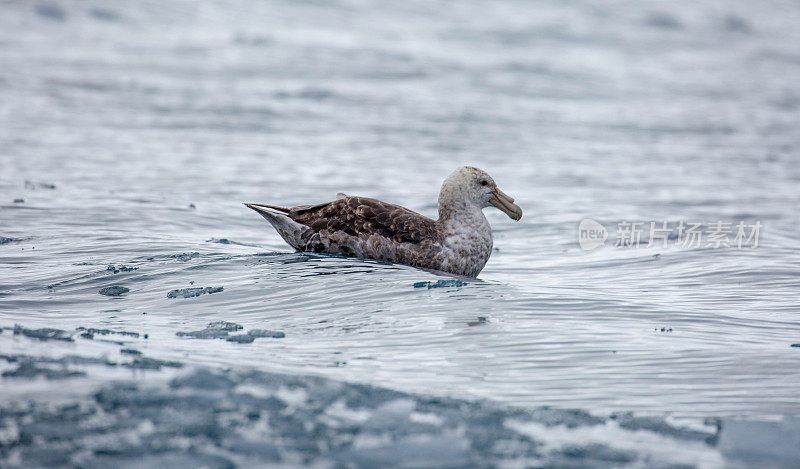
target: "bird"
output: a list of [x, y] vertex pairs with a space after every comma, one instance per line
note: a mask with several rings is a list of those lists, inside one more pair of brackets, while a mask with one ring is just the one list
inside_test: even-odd
[[438, 219], [434, 220], [404, 207], [371, 198], [338, 194], [336, 200], [318, 204], [289, 207], [252, 203], [243, 204], [264, 217], [288, 244], [299, 251], [333, 254], [398, 263], [467, 277], [476, 278], [488, 261], [493, 247], [492, 230], [481, 209], [492, 206], [497, 208], [517, 222], [522, 218], [522, 209], [514, 203], [514, 199], [500, 190], [494, 180], [484, 170], [464, 165], [451, 173], [443, 182], [438, 197]]

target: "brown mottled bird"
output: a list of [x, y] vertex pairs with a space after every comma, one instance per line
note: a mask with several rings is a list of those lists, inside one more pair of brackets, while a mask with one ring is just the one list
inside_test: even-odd
[[272, 224], [287, 243], [299, 251], [319, 252], [382, 260], [472, 277], [476, 277], [490, 258], [493, 243], [490, 225], [483, 214], [482, 209], [491, 205], [499, 209], [515, 220], [522, 218], [522, 211], [513, 199], [498, 189], [494, 181], [486, 172], [474, 167], [461, 167], [448, 176], [442, 184], [438, 200], [439, 220], [434, 220], [400, 206], [369, 198], [339, 194], [337, 200], [320, 204], [286, 208], [269, 205], [249, 203], [245, 205], [259, 213]]

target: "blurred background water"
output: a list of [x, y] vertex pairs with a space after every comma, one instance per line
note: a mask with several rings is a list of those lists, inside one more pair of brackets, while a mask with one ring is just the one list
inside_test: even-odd
[[[0, 9], [0, 326], [109, 327], [149, 333], [140, 348], [148, 354], [194, 363], [318, 375], [403, 390], [529, 406], [580, 408], [599, 414], [624, 411], [680, 418], [798, 414], [800, 404], [800, 342], [797, 228], [800, 199], [800, 7], [795, 1], [638, 1], [283, 2], [238, 0], [190, 1], [5, 1]], [[386, 200], [435, 217], [438, 188], [445, 175], [465, 163], [486, 169], [526, 212], [519, 224], [489, 209], [496, 250], [478, 280], [432, 288], [418, 283], [448, 279], [409, 267], [293, 253], [265, 221], [240, 203], [259, 202], [289, 205], [328, 201], [339, 191]], [[595, 218], [611, 229], [620, 221], [762, 222], [756, 249], [616, 249], [613, 235], [605, 247], [587, 253], [577, 245], [577, 225], [582, 218]], [[217, 319], [286, 332], [286, 338], [242, 344], [181, 338], [175, 332], [198, 329]], [[2, 387], [5, 397], [79, 392], [96, 382], [68, 381]], [[111, 343], [37, 344], [43, 351], [116, 350]], [[167, 298], [171, 290], [191, 287], [224, 287], [222, 292], [190, 298]], [[31, 343], [6, 333], [0, 336], [4, 353], [30, 353]], [[116, 298], [97, 293], [111, 284], [131, 289]]]

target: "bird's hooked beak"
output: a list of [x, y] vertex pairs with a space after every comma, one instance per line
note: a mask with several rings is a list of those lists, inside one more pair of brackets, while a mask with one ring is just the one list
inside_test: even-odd
[[516, 221], [520, 220], [522, 216], [522, 210], [518, 205], [514, 204], [514, 199], [501, 191], [499, 188], [495, 188], [491, 197], [490, 203]]

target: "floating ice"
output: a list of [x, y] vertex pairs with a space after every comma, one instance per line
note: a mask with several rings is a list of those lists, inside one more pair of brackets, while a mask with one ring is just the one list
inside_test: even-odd
[[64, 330], [51, 328], [29, 329], [19, 325], [14, 325], [14, 335], [23, 335], [27, 337], [43, 340], [73, 341], [70, 333]]
[[229, 333], [243, 329], [243, 326], [235, 323], [224, 321], [218, 321], [207, 324], [206, 329], [186, 332], [180, 331], [175, 334], [180, 337], [187, 337], [199, 339], [211, 339], [224, 338], [230, 342], [245, 343], [251, 343], [257, 338], [285, 338], [285, 332], [262, 329], [254, 329], [246, 333], [233, 335], [229, 335]]
[[435, 282], [426, 281], [422, 282], [417, 282], [413, 284], [413, 288], [428, 288], [426, 289], [449, 287], [460, 287], [468, 284], [460, 280], [454, 279], [450, 279], [448, 280], [439, 280]]
[[112, 285], [114, 286], [105, 287], [99, 290], [99, 294], [107, 296], [119, 296], [126, 293], [130, 291], [129, 288], [117, 285]]
[[211, 294], [221, 292], [224, 290], [224, 287], [194, 287], [192, 288], [176, 289], [171, 291], [167, 293], [167, 298], [177, 298], [181, 297], [186, 298], [190, 298], [200, 296], [204, 294]]

